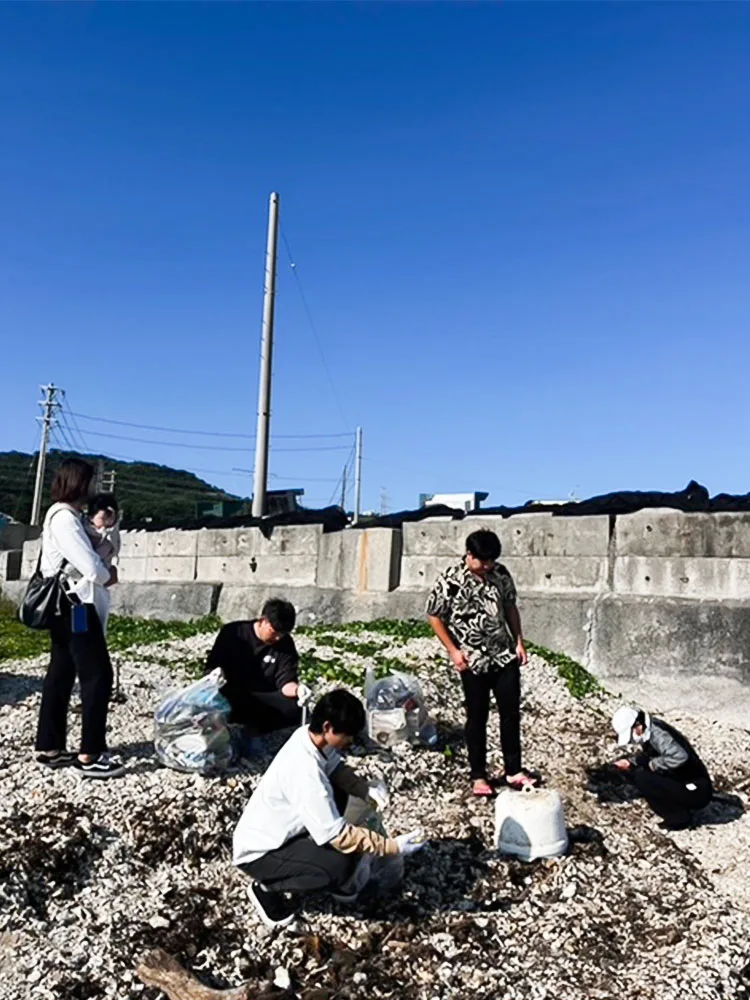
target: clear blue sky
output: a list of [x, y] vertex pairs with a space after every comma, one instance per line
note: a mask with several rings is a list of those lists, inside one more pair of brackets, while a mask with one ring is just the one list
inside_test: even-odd
[[[335, 433], [365, 427], [364, 503], [378, 508], [383, 486], [391, 509], [416, 505], [419, 492], [485, 489], [495, 504], [630, 488], [678, 489], [697, 477], [713, 491], [748, 491], [749, 247], [750, 5], [705, 3], [161, 4], [1, 4], [0, 19], [0, 449], [32, 449], [39, 384], [51, 380], [65, 388], [73, 411], [128, 422], [250, 434], [254, 433], [267, 205], [271, 189], [282, 193], [282, 222], [326, 360], [313, 336], [283, 244], [280, 261], [273, 429], [278, 435]], [[205, 479], [247, 493], [250, 480], [230, 470], [253, 465], [252, 452], [221, 451], [244, 441], [147, 432], [79, 420], [91, 449], [211, 471]], [[274, 451], [272, 485], [303, 485], [311, 502], [328, 502], [347, 452]], [[201, 450], [105, 438], [93, 432], [210, 445]], [[347, 441], [278, 438], [276, 448], [349, 446]]]

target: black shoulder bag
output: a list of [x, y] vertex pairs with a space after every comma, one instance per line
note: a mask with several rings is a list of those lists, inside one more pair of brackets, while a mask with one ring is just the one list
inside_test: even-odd
[[62, 585], [61, 576], [68, 560], [64, 560], [58, 572], [54, 576], [44, 577], [41, 572], [42, 548], [40, 546], [40, 553], [36, 568], [27, 586], [19, 611], [20, 621], [29, 628], [36, 630], [49, 630], [52, 626], [54, 619], [62, 614], [64, 601], [68, 600]]

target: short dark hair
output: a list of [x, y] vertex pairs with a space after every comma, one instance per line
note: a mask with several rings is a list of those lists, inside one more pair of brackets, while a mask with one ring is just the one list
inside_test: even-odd
[[116, 515], [119, 511], [119, 505], [114, 493], [97, 493], [90, 501], [88, 505], [88, 514], [92, 517], [98, 512], [102, 510], [106, 511], [111, 509]]
[[638, 710], [636, 718], [633, 724], [633, 727], [640, 725], [645, 727], [646, 723], [646, 714], [643, 709]]
[[494, 560], [498, 559], [501, 553], [501, 543], [497, 535], [492, 531], [488, 529], [480, 529], [469, 534], [466, 540], [466, 548], [469, 553], [476, 558], [485, 561]]
[[279, 598], [271, 598], [265, 602], [261, 614], [263, 618], [267, 619], [276, 631], [287, 634], [292, 632], [295, 626], [296, 620], [296, 611], [292, 603], [286, 600]]
[[313, 709], [309, 725], [310, 730], [314, 733], [318, 734], [322, 733], [324, 724], [328, 721], [335, 733], [355, 737], [365, 728], [366, 718], [364, 707], [358, 698], [345, 689], [335, 689], [321, 697]]
[[71, 458], [64, 460], [57, 470], [52, 483], [51, 492], [52, 501], [72, 504], [79, 503], [87, 499], [91, 482], [94, 476], [94, 468], [89, 462], [79, 458]]

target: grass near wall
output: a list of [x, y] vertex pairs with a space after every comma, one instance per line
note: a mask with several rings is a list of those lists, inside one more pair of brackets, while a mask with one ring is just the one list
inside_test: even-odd
[[[373, 622], [359, 622], [340, 625], [301, 626], [296, 632], [313, 640], [316, 644], [301, 655], [300, 678], [308, 682], [323, 678], [359, 687], [363, 685], [366, 666], [372, 665], [378, 678], [397, 670], [410, 671], [410, 664], [393, 655], [385, 655], [384, 650], [408, 643], [411, 639], [433, 637], [432, 629], [426, 621], [381, 619]], [[218, 631], [223, 622], [216, 616], [207, 616], [187, 622], [127, 618], [114, 616], [110, 619], [108, 643], [111, 652], [121, 651], [135, 646], [146, 645]], [[49, 633], [30, 630], [20, 623], [15, 605], [0, 596], [0, 662], [44, 655], [49, 649]], [[540, 656], [556, 669], [574, 697], [581, 698], [602, 690], [597, 680], [576, 660], [529, 642], [528, 650]], [[198, 676], [203, 662], [185, 661], [185, 673]], [[361, 660], [344, 662], [330, 653], [353, 653]], [[443, 660], [436, 646], [435, 662], [442, 664]]]

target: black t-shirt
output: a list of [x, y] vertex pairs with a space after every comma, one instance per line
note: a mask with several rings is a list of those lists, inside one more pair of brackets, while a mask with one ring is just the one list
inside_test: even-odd
[[225, 684], [221, 691], [232, 707], [232, 718], [241, 718], [246, 714], [244, 708], [248, 696], [253, 692], [278, 692], [287, 682], [298, 682], [298, 667], [299, 657], [293, 639], [289, 636], [285, 636], [275, 644], [265, 643], [258, 638], [254, 629], [255, 621], [237, 621], [225, 625], [219, 633], [207, 660], [206, 673], [220, 666], [224, 674]]

